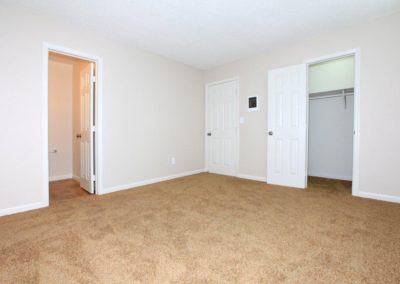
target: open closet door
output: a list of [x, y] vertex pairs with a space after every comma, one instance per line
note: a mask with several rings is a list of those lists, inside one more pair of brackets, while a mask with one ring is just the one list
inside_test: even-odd
[[80, 133], [81, 137], [80, 146], [81, 170], [80, 181], [80, 186], [90, 193], [94, 193], [95, 188], [94, 184], [95, 178], [93, 171], [94, 167], [93, 159], [94, 155], [94, 142], [93, 111], [94, 107], [92, 97], [94, 97], [94, 64], [90, 63], [81, 71], [80, 76]]
[[268, 72], [268, 116], [267, 183], [302, 188], [306, 188], [306, 100], [307, 96], [306, 71], [306, 64], [293, 66], [272, 70]]

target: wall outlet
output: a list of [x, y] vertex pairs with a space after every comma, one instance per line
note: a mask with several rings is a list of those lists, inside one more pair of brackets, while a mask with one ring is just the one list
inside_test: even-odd
[[176, 160], [175, 157], [172, 157], [170, 161], [171, 163], [171, 165], [175, 165], [176, 164]]

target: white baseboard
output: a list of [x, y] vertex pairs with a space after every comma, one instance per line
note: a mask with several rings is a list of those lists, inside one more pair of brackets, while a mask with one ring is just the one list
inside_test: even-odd
[[139, 181], [128, 184], [111, 187], [103, 189], [99, 194], [101, 195], [119, 191], [133, 188], [165, 181], [196, 174], [205, 172], [205, 169], [198, 169], [200, 170], [189, 171], [172, 175], [168, 176]]
[[51, 181], [49, 182], [62, 180], [68, 179], [72, 179], [73, 177], [73, 175], [71, 174], [65, 174], [67, 175], [62, 175], [49, 177], [49, 181]]
[[378, 200], [385, 201], [389, 202], [400, 203], [400, 196], [387, 195], [383, 194], [373, 193], [360, 191], [353, 196], [361, 197], [365, 198]]
[[314, 177], [318, 177], [331, 179], [344, 180], [348, 181], [352, 181], [352, 176], [340, 175], [324, 173], [322, 173], [308, 172], [308, 176]]
[[35, 203], [19, 206], [14, 207], [10, 208], [0, 209], [0, 216], [10, 215], [12, 214], [19, 213], [27, 211], [41, 208], [48, 207], [48, 204], [47, 204], [43, 202], [39, 202]]
[[237, 177], [239, 178], [252, 180], [256, 181], [265, 182], [267, 181], [267, 178], [265, 177], [254, 176], [250, 175], [242, 174], [238, 174]]

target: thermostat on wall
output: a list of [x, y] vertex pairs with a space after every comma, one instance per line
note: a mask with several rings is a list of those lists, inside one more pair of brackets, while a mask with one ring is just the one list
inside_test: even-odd
[[258, 96], [251, 96], [253, 97], [248, 97], [248, 111], [257, 111], [258, 109]]

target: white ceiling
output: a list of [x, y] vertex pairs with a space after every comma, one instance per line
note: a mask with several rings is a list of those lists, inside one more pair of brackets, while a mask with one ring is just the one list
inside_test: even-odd
[[36, 13], [48, 15], [97, 31], [105, 35], [120, 39], [130, 44], [201, 69], [207, 69], [257, 53], [283, 43], [291, 42], [301, 38], [316, 35], [325, 31], [354, 24], [400, 10], [400, 0], [157, 0], [75, 0], [65, 1], [43, 0], [0, 0], [4, 3], [29, 9]]

